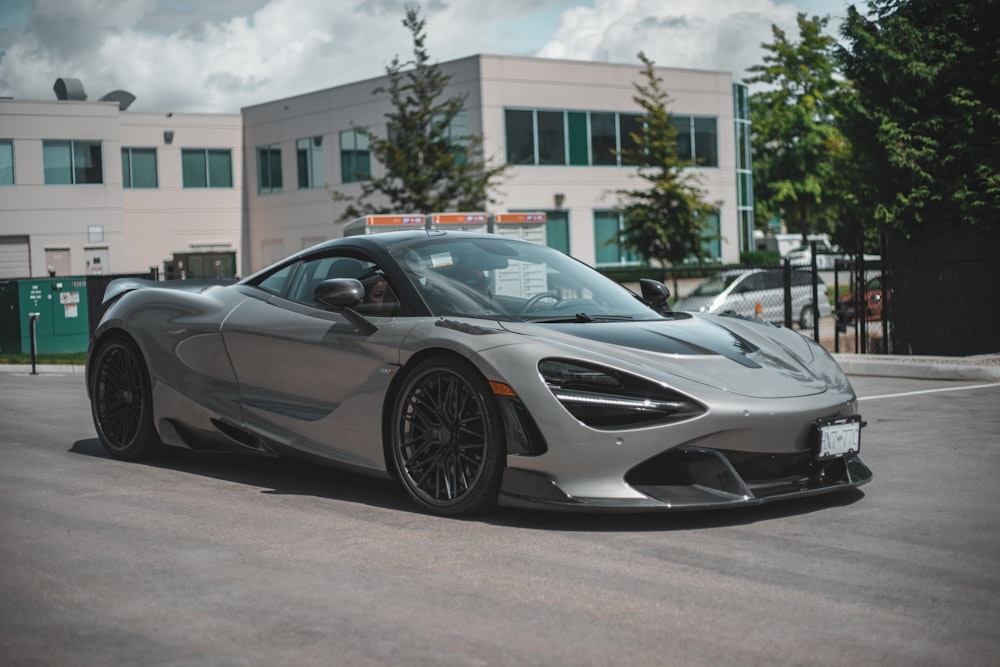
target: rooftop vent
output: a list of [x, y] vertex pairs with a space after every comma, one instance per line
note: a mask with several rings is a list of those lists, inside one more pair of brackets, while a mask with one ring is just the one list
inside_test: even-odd
[[60, 78], [56, 80], [53, 89], [58, 100], [72, 100], [83, 101], [87, 99], [82, 83], [79, 79], [73, 78]]
[[135, 96], [127, 91], [121, 90], [115, 90], [106, 94], [100, 98], [100, 101], [109, 101], [118, 102], [120, 110], [124, 111], [136, 100]]

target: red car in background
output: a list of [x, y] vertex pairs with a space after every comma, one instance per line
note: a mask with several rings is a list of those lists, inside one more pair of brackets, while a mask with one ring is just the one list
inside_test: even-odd
[[[866, 321], [881, 320], [884, 297], [880, 275], [868, 280], [864, 286], [864, 291], [861, 295]], [[858, 302], [854, 293], [850, 292], [840, 297], [836, 310], [836, 319], [839, 327], [842, 331], [848, 324], [853, 324], [857, 319]]]

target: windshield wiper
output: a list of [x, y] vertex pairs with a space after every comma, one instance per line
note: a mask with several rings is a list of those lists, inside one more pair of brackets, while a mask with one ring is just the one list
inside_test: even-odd
[[593, 316], [581, 311], [571, 316], [545, 317], [529, 319], [526, 321], [534, 323], [586, 323], [616, 321], [630, 321], [635, 319], [634, 317], [625, 315], [599, 315]]

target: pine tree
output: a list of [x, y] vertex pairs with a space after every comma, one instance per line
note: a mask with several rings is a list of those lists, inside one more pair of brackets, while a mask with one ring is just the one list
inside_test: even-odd
[[630, 136], [635, 147], [621, 151], [623, 163], [636, 165], [638, 177], [648, 186], [641, 189], [622, 189], [616, 191], [623, 216], [623, 243], [647, 261], [652, 260], [665, 266], [674, 265], [693, 258], [701, 262], [706, 256], [703, 244], [713, 238], [708, 234], [710, 217], [715, 214], [719, 204], [703, 202], [705, 193], [699, 186], [697, 176], [687, 170], [691, 163], [679, 158], [676, 129], [668, 107], [670, 99], [664, 88], [663, 80], [655, 74], [653, 62], [641, 51], [638, 56], [644, 67], [641, 73], [644, 81], [635, 83], [636, 94], [632, 99], [646, 112], [641, 129]]
[[426, 46], [425, 21], [414, 7], [408, 7], [402, 24], [412, 33], [414, 56], [412, 61], [402, 63], [397, 55], [387, 67], [388, 85], [373, 89], [373, 95], [389, 94], [393, 109], [386, 114], [387, 137], [378, 136], [366, 128], [356, 127], [357, 131], [368, 138], [371, 154], [384, 170], [383, 174], [362, 182], [360, 195], [352, 197], [338, 191], [333, 192], [334, 200], [349, 204], [341, 218], [345, 220], [368, 214], [396, 212], [423, 213], [454, 211], [481, 211], [496, 200], [492, 193], [506, 170], [506, 164], [492, 165], [484, 157], [481, 136], [453, 136], [453, 122], [462, 110], [467, 94], [442, 97], [451, 77], [431, 62]]

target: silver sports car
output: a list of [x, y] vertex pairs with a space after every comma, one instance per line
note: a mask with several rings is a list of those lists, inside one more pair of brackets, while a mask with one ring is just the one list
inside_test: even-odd
[[135, 460], [155, 454], [164, 444], [202, 451], [237, 451], [269, 456], [294, 455], [398, 481], [425, 512], [464, 516], [501, 505], [589, 511], [694, 509], [745, 505], [853, 488], [867, 483], [873, 475], [859, 457], [861, 421], [851, 383], [828, 353], [795, 331], [737, 317], [669, 311], [665, 285], [644, 279], [640, 296], [554, 249], [497, 235], [432, 231], [402, 231], [333, 240], [301, 252], [236, 284], [206, 287], [119, 279], [108, 287], [105, 312], [88, 354], [87, 385], [97, 434], [110, 456]]

